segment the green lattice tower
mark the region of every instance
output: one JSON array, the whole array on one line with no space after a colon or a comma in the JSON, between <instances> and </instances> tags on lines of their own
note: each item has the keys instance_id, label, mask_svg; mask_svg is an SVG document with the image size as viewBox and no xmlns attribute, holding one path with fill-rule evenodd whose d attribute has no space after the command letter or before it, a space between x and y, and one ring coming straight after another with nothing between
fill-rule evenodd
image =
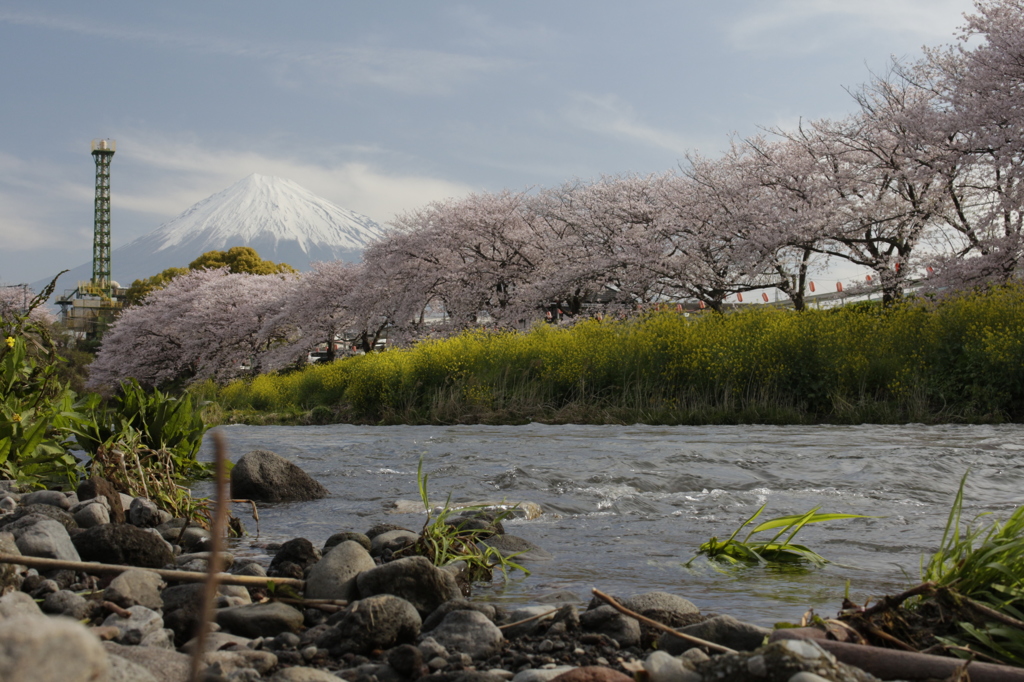
<instances>
[{"instance_id":1,"label":"green lattice tower","mask_svg":"<svg viewBox=\"0 0 1024 682\"><path fill-rule=\"evenodd\" d=\"M111 242L110 229L110 164L116 148L115 140L92 140L92 154L95 160L96 170L94 210L94 228L93 265L91 285L108 297L111 295L111 270L110 247Z\"/></svg>"}]
</instances>

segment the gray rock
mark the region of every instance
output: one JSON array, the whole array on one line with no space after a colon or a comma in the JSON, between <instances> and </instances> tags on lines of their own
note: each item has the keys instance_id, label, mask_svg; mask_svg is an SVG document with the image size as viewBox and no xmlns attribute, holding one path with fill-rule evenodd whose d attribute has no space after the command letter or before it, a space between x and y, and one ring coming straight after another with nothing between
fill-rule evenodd
<instances>
[{"instance_id":1,"label":"gray rock","mask_svg":"<svg viewBox=\"0 0 1024 682\"><path fill-rule=\"evenodd\" d=\"M21 505L13 514L0 518L0 526L5 530L18 534L14 525L28 517L42 517L51 519L58 522L70 531L78 527L70 513L58 507L44 504Z\"/></svg>"},{"instance_id":2,"label":"gray rock","mask_svg":"<svg viewBox=\"0 0 1024 682\"><path fill-rule=\"evenodd\" d=\"M108 657L98 639L82 625L65 617L17 616L0 620L0 680L30 680L37 682L92 682L108 679L110 665Z\"/></svg>"},{"instance_id":3,"label":"gray rock","mask_svg":"<svg viewBox=\"0 0 1024 682\"><path fill-rule=\"evenodd\" d=\"M346 541L355 541L369 551L371 547L371 541L369 537L364 534L356 532L340 532L332 535L326 540L322 552L325 556L331 548Z\"/></svg>"},{"instance_id":4,"label":"gray rock","mask_svg":"<svg viewBox=\"0 0 1024 682\"><path fill-rule=\"evenodd\" d=\"M512 678L512 682L547 682L562 674L575 669L573 666L559 666L549 669L534 669L524 670L518 673Z\"/></svg>"},{"instance_id":5,"label":"gray rock","mask_svg":"<svg viewBox=\"0 0 1024 682\"><path fill-rule=\"evenodd\" d=\"M108 653L108 659L110 663L110 672L106 682L157 682L156 677L148 670L140 665L120 656Z\"/></svg>"},{"instance_id":6,"label":"gray rock","mask_svg":"<svg viewBox=\"0 0 1024 682\"><path fill-rule=\"evenodd\" d=\"M513 610L508 614L507 621L513 623L532 618L533 620L511 627L506 627L503 631L505 636L509 639L515 639L522 636L530 635L548 625L556 614L552 613L540 619L535 617L552 611L551 606L540 606L527 606Z\"/></svg>"},{"instance_id":7,"label":"gray rock","mask_svg":"<svg viewBox=\"0 0 1024 682\"><path fill-rule=\"evenodd\" d=\"M396 645L413 642L420 631L421 619L415 607L404 599L388 594L381 594L354 602L347 608L329 619L330 628L318 639L317 646L330 649L331 653L336 656L352 653L364 655L375 649L388 649Z\"/></svg>"},{"instance_id":8,"label":"gray rock","mask_svg":"<svg viewBox=\"0 0 1024 682\"><path fill-rule=\"evenodd\" d=\"M702 622L677 629L677 631L740 651L749 651L757 648L763 644L765 637L771 633L769 629L740 621L729 615L720 615ZM678 655L694 647L692 643L665 633L658 639L658 649L673 655Z\"/></svg>"},{"instance_id":9,"label":"gray rock","mask_svg":"<svg viewBox=\"0 0 1024 682\"><path fill-rule=\"evenodd\" d=\"M68 511L73 515L77 514L80 511L88 506L95 504L100 504L110 512L110 501L105 497L90 497L82 500L71 506Z\"/></svg>"},{"instance_id":10,"label":"gray rock","mask_svg":"<svg viewBox=\"0 0 1024 682\"><path fill-rule=\"evenodd\" d=\"M224 632L209 632L204 643L204 652L211 652L219 650L229 645L237 645L237 647L248 647L254 640L246 637ZM181 648L182 652L191 654L197 645L197 639L193 638L184 644Z\"/></svg>"},{"instance_id":11,"label":"gray rock","mask_svg":"<svg viewBox=\"0 0 1024 682\"><path fill-rule=\"evenodd\" d=\"M21 572L25 570L24 566L16 564L0 564L0 594L3 594L8 588L19 589L22 581ZM13 534L6 532L0 532L0 553L11 555L22 555L17 546L15 538Z\"/></svg>"},{"instance_id":12,"label":"gray rock","mask_svg":"<svg viewBox=\"0 0 1024 682\"><path fill-rule=\"evenodd\" d=\"M212 536L208 530L194 526L189 526L182 531L181 528L170 528L160 531L162 537L169 542L175 543L179 542L180 536L180 544L186 553L192 553L206 551L210 544Z\"/></svg>"},{"instance_id":13,"label":"gray rock","mask_svg":"<svg viewBox=\"0 0 1024 682\"><path fill-rule=\"evenodd\" d=\"M644 669L647 673L647 682L701 682L702 676L686 667L682 660L662 651L653 651L643 663Z\"/></svg>"},{"instance_id":14,"label":"gray rock","mask_svg":"<svg viewBox=\"0 0 1024 682\"><path fill-rule=\"evenodd\" d=\"M254 450L241 457L232 469L230 476L231 496L236 499L249 499L266 502L314 500L326 497L329 491L290 461L272 452L261 450Z\"/></svg>"},{"instance_id":15,"label":"gray rock","mask_svg":"<svg viewBox=\"0 0 1024 682\"><path fill-rule=\"evenodd\" d=\"M494 606L489 604L477 603L471 602L465 599L457 598L446 602L432 611L429 615L423 622L422 631L427 632L431 630L439 624L449 612L460 610L473 610L481 613L494 623L496 616L496 610ZM513 618L510 622L514 622Z\"/></svg>"},{"instance_id":16,"label":"gray rock","mask_svg":"<svg viewBox=\"0 0 1024 682\"><path fill-rule=\"evenodd\" d=\"M71 505L68 498L63 492L47 490L39 490L22 496L21 505L43 504L57 507L63 510L69 510Z\"/></svg>"},{"instance_id":17,"label":"gray rock","mask_svg":"<svg viewBox=\"0 0 1024 682\"><path fill-rule=\"evenodd\" d=\"M8 513L12 512L17 508L18 504L17 500L12 495L0 496L0 513Z\"/></svg>"},{"instance_id":18,"label":"gray rock","mask_svg":"<svg viewBox=\"0 0 1024 682\"><path fill-rule=\"evenodd\" d=\"M260 637L272 637L282 632L298 632L302 627L304 618L300 611L287 604L279 602L268 602L224 609L218 611L216 615L216 623L231 633L251 638Z\"/></svg>"},{"instance_id":19,"label":"gray rock","mask_svg":"<svg viewBox=\"0 0 1024 682\"><path fill-rule=\"evenodd\" d=\"M401 597L415 606L421 615L426 615L446 601L460 597L461 593L454 577L450 574L432 565L426 557L414 556L393 561L359 574L356 580L359 593L364 597L380 594L391 594Z\"/></svg>"},{"instance_id":20,"label":"gray rock","mask_svg":"<svg viewBox=\"0 0 1024 682\"><path fill-rule=\"evenodd\" d=\"M339 678L323 670L314 668L296 666L296 667L287 668L277 671L269 680L269 682L338 682Z\"/></svg>"},{"instance_id":21,"label":"gray rock","mask_svg":"<svg viewBox=\"0 0 1024 682\"><path fill-rule=\"evenodd\" d=\"M156 504L149 499L141 497L137 497L132 501L127 514L129 523L136 526L146 528L155 527L166 521L170 520L170 515L166 514L162 517L159 509Z\"/></svg>"},{"instance_id":22,"label":"gray rock","mask_svg":"<svg viewBox=\"0 0 1024 682\"><path fill-rule=\"evenodd\" d=\"M237 671L247 669L254 669L261 675L276 667L278 662L277 656L267 651L257 651L249 649L227 651L215 651L204 654L203 662L208 666L207 674L218 674L229 678Z\"/></svg>"},{"instance_id":23,"label":"gray rock","mask_svg":"<svg viewBox=\"0 0 1024 682\"><path fill-rule=\"evenodd\" d=\"M166 543L159 536L128 524L118 524L114 523L93 527L75 535L72 542L84 561L97 561L101 563L130 565L146 568L161 568L173 562L174 558Z\"/></svg>"},{"instance_id":24,"label":"gray rock","mask_svg":"<svg viewBox=\"0 0 1024 682\"><path fill-rule=\"evenodd\" d=\"M41 607L43 612L49 614L64 615L75 620L83 620L91 613L93 603L76 593L66 590L60 590L46 596Z\"/></svg>"},{"instance_id":25,"label":"gray rock","mask_svg":"<svg viewBox=\"0 0 1024 682\"><path fill-rule=\"evenodd\" d=\"M117 627L120 633L116 639L120 644L139 645L145 637L164 628L163 620L160 614L153 610L140 605L135 605L126 610L130 613L128 619L115 613L111 614L104 620L103 625Z\"/></svg>"},{"instance_id":26,"label":"gray rock","mask_svg":"<svg viewBox=\"0 0 1024 682\"><path fill-rule=\"evenodd\" d=\"M141 605L154 610L163 608L164 604L161 593L166 584L156 572L141 570L126 571L115 577L104 591L103 596L104 600L109 601L126 608L136 605Z\"/></svg>"},{"instance_id":27,"label":"gray rock","mask_svg":"<svg viewBox=\"0 0 1024 682\"><path fill-rule=\"evenodd\" d=\"M375 564L369 553L359 543L352 541L346 541L334 547L318 562L312 566L306 579L305 597L312 599L338 599L351 601L358 597L357 586L357 576L361 573L375 568Z\"/></svg>"},{"instance_id":28,"label":"gray rock","mask_svg":"<svg viewBox=\"0 0 1024 682\"><path fill-rule=\"evenodd\" d=\"M91 528L95 526L106 524L110 522L110 513L106 505L94 500L88 500L86 504L74 514L74 519L80 528Z\"/></svg>"},{"instance_id":29,"label":"gray rock","mask_svg":"<svg viewBox=\"0 0 1024 682\"><path fill-rule=\"evenodd\" d=\"M140 647L152 647L170 650L175 650L174 635L173 630L164 627L163 629L153 632L145 636L139 644Z\"/></svg>"},{"instance_id":30,"label":"gray rock","mask_svg":"<svg viewBox=\"0 0 1024 682\"><path fill-rule=\"evenodd\" d=\"M504 534L502 535L494 535L480 541L479 544L491 547L498 551L501 555L515 562L551 560L554 555L526 539L513 535Z\"/></svg>"},{"instance_id":31,"label":"gray rock","mask_svg":"<svg viewBox=\"0 0 1024 682\"><path fill-rule=\"evenodd\" d=\"M800 673L810 673L834 682L875 682L877 678L859 669L839 662L830 654L810 640L779 640L753 651L718 655L698 666L697 672L705 679L726 679L737 682L760 682L764 680L791 680Z\"/></svg>"},{"instance_id":32,"label":"gray rock","mask_svg":"<svg viewBox=\"0 0 1024 682\"><path fill-rule=\"evenodd\" d=\"M65 527L58 522L51 519L41 519L28 527L21 530L20 534L15 533L16 543L22 555L36 557L55 559L65 561L81 561L80 557Z\"/></svg>"},{"instance_id":33,"label":"gray rock","mask_svg":"<svg viewBox=\"0 0 1024 682\"><path fill-rule=\"evenodd\" d=\"M688 600L679 596L659 591L655 591L635 595L620 601L623 606L646 617L672 628L687 626L701 621L702 617L698 607ZM641 622L641 647L647 649L658 640L663 631Z\"/></svg>"},{"instance_id":34,"label":"gray rock","mask_svg":"<svg viewBox=\"0 0 1024 682\"><path fill-rule=\"evenodd\" d=\"M370 556L380 556L386 549L395 552L403 548L413 544L419 539L419 534L402 529L391 530L377 535L371 540Z\"/></svg>"},{"instance_id":35,"label":"gray rock","mask_svg":"<svg viewBox=\"0 0 1024 682\"><path fill-rule=\"evenodd\" d=\"M429 634L439 644L450 652L460 652L468 655L474 659L486 659L499 651L505 639L501 630L482 614L475 611L460 610L449 613Z\"/></svg>"},{"instance_id":36,"label":"gray rock","mask_svg":"<svg viewBox=\"0 0 1024 682\"><path fill-rule=\"evenodd\" d=\"M190 670L190 659L188 655L174 651L160 648L139 646L126 646L111 642L104 642L103 647L109 653L119 656L139 665L149 671L160 682L181 682L189 678Z\"/></svg>"},{"instance_id":37,"label":"gray rock","mask_svg":"<svg viewBox=\"0 0 1024 682\"><path fill-rule=\"evenodd\" d=\"M43 613L35 600L29 594L22 592L12 592L0 597L0 620L7 620L22 616L42 616Z\"/></svg>"},{"instance_id":38,"label":"gray rock","mask_svg":"<svg viewBox=\"0 0 1024 682\"><path fill-rule=\"evenodd\" d=\"M580 614L580 626L585 631L603 634L615 639L621 647L637 646L640 642L641 633L639 623L636 619L623 615L609 605L603 605Z\"/></svg>"},{"instance_id":39,"label":"gray rock","mask_svg":"<svg viewBox=\"0 0 1024 682\"><path fill-rule=\"evenodd\" d=\"M266 577L267 575L266 569L262 566L254 561L233 565L230 572L233 574L238 575L262 577Z\"/></svg>"}]
</instances>

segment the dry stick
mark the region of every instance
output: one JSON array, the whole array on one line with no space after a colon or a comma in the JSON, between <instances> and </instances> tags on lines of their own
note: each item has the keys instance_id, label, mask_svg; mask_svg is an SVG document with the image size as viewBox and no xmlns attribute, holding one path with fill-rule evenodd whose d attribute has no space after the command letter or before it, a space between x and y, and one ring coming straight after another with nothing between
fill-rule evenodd
<instances>
[{"instance_id":1,"label":"dry stick","mask_svg":"<svg viewBox=\"0 0 1024 682\"><path fill-rule=\"evenodd\" d=\"M733 649L696 637L679 632L663 624L630 610L618 603L615 599L593 587L592 593L607 603L621 613L653 627L664 632L698 645L724 653L737 653Z\"/></svg>"},{"instance_id":2,"label":"dry stick","mask_svg":"<svg viewBox=\"0 0 1024 682\"><path fill-rule=\"evenodd\" d=\"M190 682L199 682L201 665L205 652L205 642L210 629L210 621L213 615L213 603L218 587L218 578L219 568L222 561L221 549L226 521L228 498L226 487L226 449L223 436L220 432L214 432L215 459L216 506L211 530L212 534L211 551L208 561L207 579L204 587L201 616L195 647L192 653Z\"/></svg>"},{"instance_id":3,"label":"dry stick","mask_svg":"<svg viewBox=\"0 0 1024 682\"><path fill-rule=\"evenodd\" d=\"M96 562L67 561L19 555L0 554L0 564L17 564L44 570L72 570L94 575L109 574L118 574L133 570L143 570L155 573L168 582L202 582L207 579L208 573L162 569L144 568L137 566L95 563ZM305 590L305 581L300 579L234 575L221 572L217 580L222 584L245 586L266 587L268 582L293 587L300 591Z\"/></svg>"},{"instance_id":4,"label":"dry stick","mask_svg":"<svg viewBox=\"0 0 1024 682\"><path fill-rule=\"evenodd\" d=\"M893 596L886 596L881 599L874 605L859 613L860 616L869 617L879 612L887 610L898 606L908 598L933 591L936 586L934 582L925 582L915 587Z\"/></svg>"},{"instance_id":5,"label":"dry stick","mask_svg":"<svg viewBox=\"0 0 1024 682\"><path fill-rule=\"evenodd\" d=\"M559 609L554 609L549 611L515 622L499 626L499 630L503 630L509 628L522 624L543 618L552 614L556 613Z\"/></svg>"},{"instance_id":6,"label":"dry stick","mask_svg":"<svg viewBox=\"0 0 1024 682\"><path fill-rule=\"evenodd\" d=\"M1011 626L1020 629L1024 629L1024 622L989 607L969 597L962 595L957 595L962 599L971 607L987 618L994 620L1003 624Z\"/></svg>"},{"instance_id":7,"label":"dry stick","mask_svg":"<svg viewBox=\"0 0 1024 682\"><path fill-rule=\"evenodd\" d=\"M883 631L878 628L871 625L866 625L866 628L869 634L890 643L895 646L906 651L918 652L918 650L892 635Z\"/></svg>"}]
</instances>

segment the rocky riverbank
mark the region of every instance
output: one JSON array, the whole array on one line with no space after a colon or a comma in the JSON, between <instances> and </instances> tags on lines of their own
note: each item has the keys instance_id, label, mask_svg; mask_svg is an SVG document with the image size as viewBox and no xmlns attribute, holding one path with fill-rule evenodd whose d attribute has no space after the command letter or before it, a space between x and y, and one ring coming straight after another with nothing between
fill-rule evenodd
<instances>
[{"instance_id":1,"label":"rocky riverbank","mask_svg":"<svg viewBox=\"0 0 1024 682\"><path fill-rule=\"evenodd\" d=\"M420 537L412 530L381 523L365 529L341 529L320 548L300 537L274 548L269 566L224 554L225 581L251 584L222 584L215 599L214 632L204 641L200 680L303 682L344 679L353 682L547 682L624 682L631 678L653 682L696 682L714 680L858 682L880 678L840 661L826 650L837 643L782 638L772 631L722 615L703 613L682 595L651 592L580 603L575 595L552 595L543 603L508 609L467 599L462 565L438 568L425 558L402 552ZM94 478L74 493L47 491L18 494L10 483L0 482L0 556L22 557L0 565L0 680L177 682L188 679L202 607L203 584L185 581L187 573L206 571L210 533L160 511L149 499L124 497ZM233 477L272 475L270 481L245 482L247 495L325 495L300 472L273 467L274 458L260 454L267 466L237 467ZM924 677L900 673L902 679L946 678L957 663L944 658L948 668L917 667ZM503 534L498 524L493 545L523 547L526 541ZM126 570L81 566L80 561L127 566ZM972 663L971 680L984 680L985 670Z\"/></svg>"}]
</instances>

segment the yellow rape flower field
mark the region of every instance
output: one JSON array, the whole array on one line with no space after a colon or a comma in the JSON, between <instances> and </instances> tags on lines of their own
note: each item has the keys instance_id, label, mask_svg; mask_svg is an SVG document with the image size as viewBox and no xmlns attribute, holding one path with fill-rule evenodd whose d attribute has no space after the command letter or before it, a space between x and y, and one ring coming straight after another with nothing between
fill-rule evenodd
<instances>
[{"instance_id":1,"label":"yellow rape flower field","mask_svg":"<svg viewBox=\"0 0 1024 682\"><path fill-rule=\"evenodd\" d=\"M866 304L800 312L759 306L725 315L708 312L687 317L667 309L626 321L586 320L566 328L541 323L528 332L471 331L454 337L308 367L298 372L265 375L219 387L208 384L192 390L218 403L225 421L312 423L520 423L531 421L594 423L706 424L713 423L879 423L1018 422L1024 420L1024 287L1014 286L934 303L910 300L888 309Z\"/></svg>"}]
</instances>

